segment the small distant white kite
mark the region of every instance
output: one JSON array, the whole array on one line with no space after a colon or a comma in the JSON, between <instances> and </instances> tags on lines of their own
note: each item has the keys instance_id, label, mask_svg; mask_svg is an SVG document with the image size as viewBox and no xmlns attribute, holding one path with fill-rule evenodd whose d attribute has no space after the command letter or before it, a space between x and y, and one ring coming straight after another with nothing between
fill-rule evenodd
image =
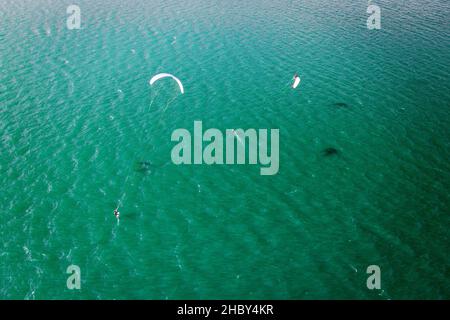
<instances>
[{"instance_id":1,"label":"small distant white kite","mask_svg":"<svg viewBox=\"0 0 450 320\"><path fill-rule=\"evenodd\" d=\"M297 75L295 75L293 79L294 79L294 81L292 87L293 88L295 89L300 83L301 80L299 76Z\"/></svg>"},{"instance_id":2,"label":"small distant white kite","mask_svg":"<svg viewBox=\"0 0 450 320\"><path fill-rule=\"evenodd\" d=\"M177 83L179 87L182 94L184 94L184 88L181 82L178 78L171 74L165 73L161 73L154 76L150 79L149 84L152 85L157 81L163 78L169 77L175 80Z\"/></svg>"}]
</instances>

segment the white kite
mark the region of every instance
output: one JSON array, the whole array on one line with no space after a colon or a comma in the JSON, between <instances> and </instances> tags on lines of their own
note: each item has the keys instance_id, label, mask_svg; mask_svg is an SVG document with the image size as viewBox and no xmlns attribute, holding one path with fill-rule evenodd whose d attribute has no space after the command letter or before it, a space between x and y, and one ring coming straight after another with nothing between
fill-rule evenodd
<instances>
[{"instance_id":1,"label":"white kite","mask_svg":"<svg viewBox=\"0 0 450 320\"><path fill-rule=\"evenodd\" d=\"M294 81L292 87L293 88L295 89L300 83L301 80L299 76L296 74L293 79Z\"/></svg>"},{"instance_id":2,"label":"white kite","mask_svg":"<svg viewBox=\"0 0 450 320\"><path fill-rule=\"evenodd\" d=\"M181 82L178 78L173 75L166 73L161 73L152 77L150 81L149 82L150 85L152 85L157 81L163 78L169 77L175 80L177 83L179 87L182 94L184 94L184 88Z\"/></svg>"}]
</instances>

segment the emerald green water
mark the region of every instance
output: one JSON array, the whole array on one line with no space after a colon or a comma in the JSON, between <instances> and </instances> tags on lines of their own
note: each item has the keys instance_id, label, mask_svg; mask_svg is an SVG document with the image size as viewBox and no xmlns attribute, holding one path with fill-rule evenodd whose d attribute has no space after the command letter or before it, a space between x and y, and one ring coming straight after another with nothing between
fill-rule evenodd
<instances>
[{"instance_id":1,"label":"emerald green water","mask_svg":"<svg viewBox=\"0 0 450 320\"><path fill-rule=\"evenodd\" d=\"M80 1L82 30L66 29L66 8L72 1L0 1L0 298L5 299L340 299L450 299L449 245L450 129L450 75L449 1L376 1L382 11L382 30L367 30L367 1L210 1L202 0L142 1ZM257 165L175 166L171 161L171 132L179 127L193 131L193 120L202 120L204 128L278 128L280 132L280 169L277 175L261 176ZM147 81L158 72L171 72L182 80L187 93L180 95L175 83L167 80L150 87ZM81 268L81 290L66 289L67 267L73 263ZM367 266L380 265L382 290L367 290ZM303 78L296 91L288 87L295 71ZM119 201L122 205L120 225L111 213ZM332 146L340 153L326 158L322 151ZM142 160L152 164L143 169Z\"/></svg>"}]
</instances>

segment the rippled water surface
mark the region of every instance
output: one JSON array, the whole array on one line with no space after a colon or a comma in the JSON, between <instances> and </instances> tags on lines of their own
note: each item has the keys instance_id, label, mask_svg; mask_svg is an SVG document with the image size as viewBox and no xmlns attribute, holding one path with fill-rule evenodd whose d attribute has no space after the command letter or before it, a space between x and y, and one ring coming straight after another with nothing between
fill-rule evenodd
<instances>
[{"instance_id":1,"label":"rippled water surface","mask_svg":"<svg viewBox=\"0 0 450 320\"><path fill-rule=\"evenodd\" d=\"M284 298L288 299L343 298L371 299L450 298L449 246L450 128L450 30L448 1L376 1L382 9L382 30L367 30L367 1L264 0L260 1L174 0L80 1L82 30L66 29L66 8L72 1L49 1L0 0L0 299L135 299ZM175 166L170 160L171 134L177 127L193 131L193 120L202 120L204 128L280 128L280 169L277 175L261 176L257 165ZM150 87L147 80L159 71L173 73L182 80L187 93L180 95L175 84L167 80ZM382 290L368 291L366 267L373 264L381 266ZM66 268L73 263L81 268L81 291L66 289ZM301 86L294 91L288 86L295 71L302 76ZM111 212L119 202L122 206L120 225ZM339 150L337 155L325 156L323 150L330 147Z\"/></svg>"}]
</instances>

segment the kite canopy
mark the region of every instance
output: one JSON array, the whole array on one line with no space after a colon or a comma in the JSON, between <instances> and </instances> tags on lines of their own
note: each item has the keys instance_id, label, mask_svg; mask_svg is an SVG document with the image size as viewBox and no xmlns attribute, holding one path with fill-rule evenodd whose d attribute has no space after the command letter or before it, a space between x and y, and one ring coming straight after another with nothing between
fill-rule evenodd
<instances>
[{"instance_id":1,"label":"kite canopy","mask_svg":"<svg viewBox=\"0 0 450 320\"><path fill-rule=\"evenodd\" d=\"M294 82L292 86L292 88L296 88L299 84L301 80L299 76L297 76L296 78L295 76Z\"/></svg>"},{"instance_id":2,"label":"kite canopy","mask_svg":"<svg viewBox=\"0 0 450 320\"><path fill-rule=\"evenodd\" d=\"M179 87L182 94L184 94L184 90L183 86L181 82L178 78L171 74L165 73L161 73L152 77L150 81L149 82L150 85L152 85L157 81L164 78L169 77L175 80L177 83Z\"/></svg>"}]
</instances>

